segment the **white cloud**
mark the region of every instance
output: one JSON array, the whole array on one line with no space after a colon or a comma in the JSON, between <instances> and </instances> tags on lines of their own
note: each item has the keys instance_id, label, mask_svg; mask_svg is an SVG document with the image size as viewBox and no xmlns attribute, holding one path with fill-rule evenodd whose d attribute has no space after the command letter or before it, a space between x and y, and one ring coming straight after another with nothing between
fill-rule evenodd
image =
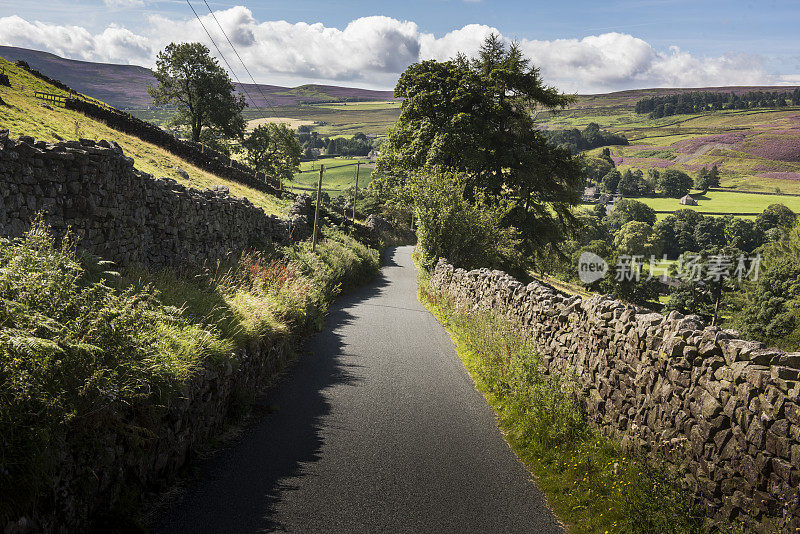
<instances>
[{"instance_id":1,"label":"white cloud","mask_svg":"<svg viewBox=\"0 0 800 534\"><path fill-rule=\"evenodd\" d=\"M358 18L341 29L317 23L274 21L258 22L248 8L236 6L214 14L258 81L300 83L304 81L350 83L366 86L390 88L408 64L425 59L445 60L461 52L474 56L487 34L500 32L496 28L475 24L456 29L440 37L420 31L416 23L380 16ZM645 41L629 34L612 32L575 39L537 40L523 39L520 44L547 81L568 92L599 92L631 88L788 83L788 79L767 74L763 59L754 55L732 53L715 57L698 57L676 47L658 51ZM157 51L170 42L201 41L217 54L197 19L176 20L152 15L141 35L113 24L95 36L82 27L27 21L17 16L0 18L0 43L50 51L63 56L89 60L152 65ZM244 73L212 16L208 14L200 18L241 78ZM118 5L130 5L145 0L103 0Z\"/></svg>"},{"instance_id":2,"label":"white cloud","mask_svg":"<svg viewBox=\"0 0 800 534\"><path fill-rule=\"evenodd\" d=\"M729 54L719 57L696 57L674 46L667 52L659 52L643 40L627 34L615 33L606 33L596 36L589 36L582 39L562 39L550 41L521 41L522 48L542 70L543 76L564 90L587 92L595 92L638 87L690 87L763 84L776 82L765 71L762 60L757 56L741 54Z\"/></svg>"},{"instance_id":3,"label":"white cloud","mask_svg":"<svg viewBox=\"0 0 800 534\"><path fill-rule=\"evenodd\" d=\"M435 59L441 61L455 57L460 52L472 57L476 54L486 37L493 33L500 35L499 30L485 25L472 24L450 32L438 39L432 34L420 34L420 40L421 48L420 59Z\"/></svg>"},{"instance_id":4,"label":"white cloud","mask_svg":"<svg viewBox=\"0 0 800 534\"><path fill-rule=\"evenodd\" d=\"M67 58L106 62L133 63L149 62L152 55L150 40L143 36L137 35L126 29L113 25L109 26L101 34L93 35L84 28L76 26L64 26L39 22L29 22L15 15L0 18L0 44L48 51Z\"/></svg>"},{"instance_id":5,"label":"white cloud","mask_svg":"<svg viewBox=\"0 0 800 534\"><path fill-rule=\"evenodd\" d=\"M144 0L103 0L104 4L109 7L114 8L130 8L143 6L145 4Z\"/></svg>"}]
</instances>

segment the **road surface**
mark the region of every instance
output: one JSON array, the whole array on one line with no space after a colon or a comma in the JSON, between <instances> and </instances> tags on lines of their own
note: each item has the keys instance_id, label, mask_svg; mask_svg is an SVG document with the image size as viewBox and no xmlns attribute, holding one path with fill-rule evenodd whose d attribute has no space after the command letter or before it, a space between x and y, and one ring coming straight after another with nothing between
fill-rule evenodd
<instances>
[{"instance_id":1,"label":"road surface","mask_svg":"<svg viewBox=\"0 0 800 534\"><path fill-rule=\"evenodd\" d=\"M549 533L562 531L529 474L506 444L490 410L463 367L445 330L416 300L416 272L411 259L411 246L389 250L380 277L357 292L340 298L330 311L325 329L310 340L305 354L283 382L258 403L275 408L250 424L241 437L198 467L200 477L189 484L183 499L160 516L151 530L155 533L229 533L288 532L308 534L327 533Z\"/></svg>"}]
</instances>

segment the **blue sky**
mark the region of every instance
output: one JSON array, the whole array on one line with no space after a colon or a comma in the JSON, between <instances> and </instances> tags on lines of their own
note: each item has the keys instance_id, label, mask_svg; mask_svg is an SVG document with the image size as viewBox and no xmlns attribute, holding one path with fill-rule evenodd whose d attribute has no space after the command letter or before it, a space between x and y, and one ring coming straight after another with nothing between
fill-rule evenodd
<instances>
[{"instance_id":1,"label":"blue sky","mask_svg":"<svg viewBox=\"0 0 800 534\"><path fill-rule=\"evenodd\" d=\"M488 31L496 31L507 39L518 39L549 80L570 91L595 92L650 86L689 86L800 83L800 2L780 0L762 1L642 0L553 2L436 0L374 1L369 2L300 0L284 2L262 0L246 2L209 2L227 33L241 35L236 45L260 82L290 84L312 81L389 88L406 65L421 59L445 59L460 49L471 54ZM37 48L80 59L152 65L153 55L170 40L207 40L184 0L45 0L21 3L17 0L0 0L0 44ZM216 37L225 41L202 0L191 0ZM234 55L223 47L221 53Z\"/></svg>"}]
</instances>

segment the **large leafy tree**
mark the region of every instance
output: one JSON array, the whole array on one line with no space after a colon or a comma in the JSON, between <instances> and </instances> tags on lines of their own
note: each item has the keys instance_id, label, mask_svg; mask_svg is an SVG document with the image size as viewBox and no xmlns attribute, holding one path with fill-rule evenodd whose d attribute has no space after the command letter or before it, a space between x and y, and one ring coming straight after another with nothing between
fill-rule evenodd
<instances>
[{"instance_id":1,"label":"large leafy tree","mask_svg":"<svg viewBox=\"0 0 800 534\"><path fill-rule=\"evenodd\" d=\"M616 231L627 223L633 221L643 222L652 227L656 222L656 214L655 210L642 202L635 200L622 198L615 203L613 211L606 218L606 222L612 231Z\"/></svg>"},{"instance_id":2,"label":"large leafy tree","mask_svg":"<svg viewBox=\"0 0 800 534\"><path fill-rule=\"evenodd\" d=\"M395 90L396 96L404 99L400 116L382 147L376 171L377 183L373 187L408 193L407 178L421 169L443 169L460 173L465 179L463 194L468 202L479 200L491 206L505 206L500 224L520 231L522 251L528 254L542 250L547 243L558 242L575 221L571 207L578 203L583 182L580 161L571 156L568 150L553 146L538 132L534 122L534 112L539 109L553 110L567 105L571 98L544 84L537 69L523 55L518 44L506 45L499 37L492 35L484 43L477 58L470 60L462 55L448 62L426 61L411 66L400 78Z\"/></svg>"},{"instance_id":3,"label":"large leafy tree","mask_svg":"<svg viewBox=\"0 0 800 534\"><path fill-rule=\"evenodd\" d=\"M176 124L188 126L192 140L196 142L200 140L204 129L233 138L240 137L244 131L244 122L242 111L246 105L242 96L237 94L234 86L227 73L210 54L208 48L199 43L171 43L157 55L155 75L156 84L147 88L155 105L173 105L177 107Z\"/></svg>"},{"instance_id":4,"label":"large leafy tree","mask_svg":"<svg viewBox=\"0 0 800 534\"><path fill-rule=\"evenodd\" d=\"M258 171L263 172L268 176L276 177L280 180L290 180L299 170L302 149L293 131L284 124L271 123L264 125L259 125L244 139L241 144L246 153L246 159L249 164Z\"/></svg>"},{"instance_id":5,"label":"large leafy tree","mask_svg":"<svg viewBox=\"0 0 800 534\"><path fill-rule=\"evenodd\" d=\"M658 186L661 190L664 196L678 198L687 194L690 190L694 182L690 176L683 172L676 169L668 169L661 174Z\"/></svg>"}]
</instances>

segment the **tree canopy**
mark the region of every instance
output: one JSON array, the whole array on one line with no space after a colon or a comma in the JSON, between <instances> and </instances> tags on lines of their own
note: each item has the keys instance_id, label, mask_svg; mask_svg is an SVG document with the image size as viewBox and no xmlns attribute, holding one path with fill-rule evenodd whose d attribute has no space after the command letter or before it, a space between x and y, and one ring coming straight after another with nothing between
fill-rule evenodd
<instances>
[{"instance_id":1,"label":"tree canopy","mask_svg":"<svg viewBox=\"0 0 800 534\"><path fill-rule=\"evenodd\" d=\"M295 173L299 171L302 150L293 131L284 124L269 123L255 128L241 143L242 147L246 152L247 163L257 170L281 180L291 180Z\"/></svg>"},{"instance_id":2,"label":"tree canopy","mask_svg":"<svg viewBox=\"0 0 800 534\"><path fill-rule=\"evenodd\" d=\"M676 169L669 169L661 173L658 185L661 191L665 196L677 198L684 196L689 192L694 183L691 177L685 173Z\"/></svg>"},{"instance_id":3,"label":"tree canopy","mask_svg":"<svg viewBox=\"0 0 800 534\"><path fill-rule=\"evenodd\" d=\"M177 106L176 124L185 125L190 129L192 141L199 142L204 129L233 138L239 138L244 131L244 121L242 111L246 105L242 96L237 96L233 83L227 73L210 54L208 48L199 43L171 43L157 55L155 74L156 84L147 88L155 106L172 105Z\"/></svg>"},{"instance_id":4,"label":"tree canopy","mask_svg":"<svg viewBox=\"0 0 800 534\"><path fill-rule=\"evenodd\" d=\"M567 105L571 98L544 84L537 69L523 55L518 44L507 45L494 34L485 40L477 58L470 60L463 55L449 61L425 61L411 66L400 76L394 95L404 99L400 116L382 147L376 170L377 188L391 187L403 191L408 176L422 169L436 169L459 172L464 176L463 194L467 200L473 202L480 198L489 205L507 206L501 218L502 226L519 230L524 252L530 253L559 238L564 230L575 222L570 208L578 203L583 182L580 161L572 157L569 151L550 144L535 127L532 110L539 108L556 109Z\"/></svg>"}]
</instances>

